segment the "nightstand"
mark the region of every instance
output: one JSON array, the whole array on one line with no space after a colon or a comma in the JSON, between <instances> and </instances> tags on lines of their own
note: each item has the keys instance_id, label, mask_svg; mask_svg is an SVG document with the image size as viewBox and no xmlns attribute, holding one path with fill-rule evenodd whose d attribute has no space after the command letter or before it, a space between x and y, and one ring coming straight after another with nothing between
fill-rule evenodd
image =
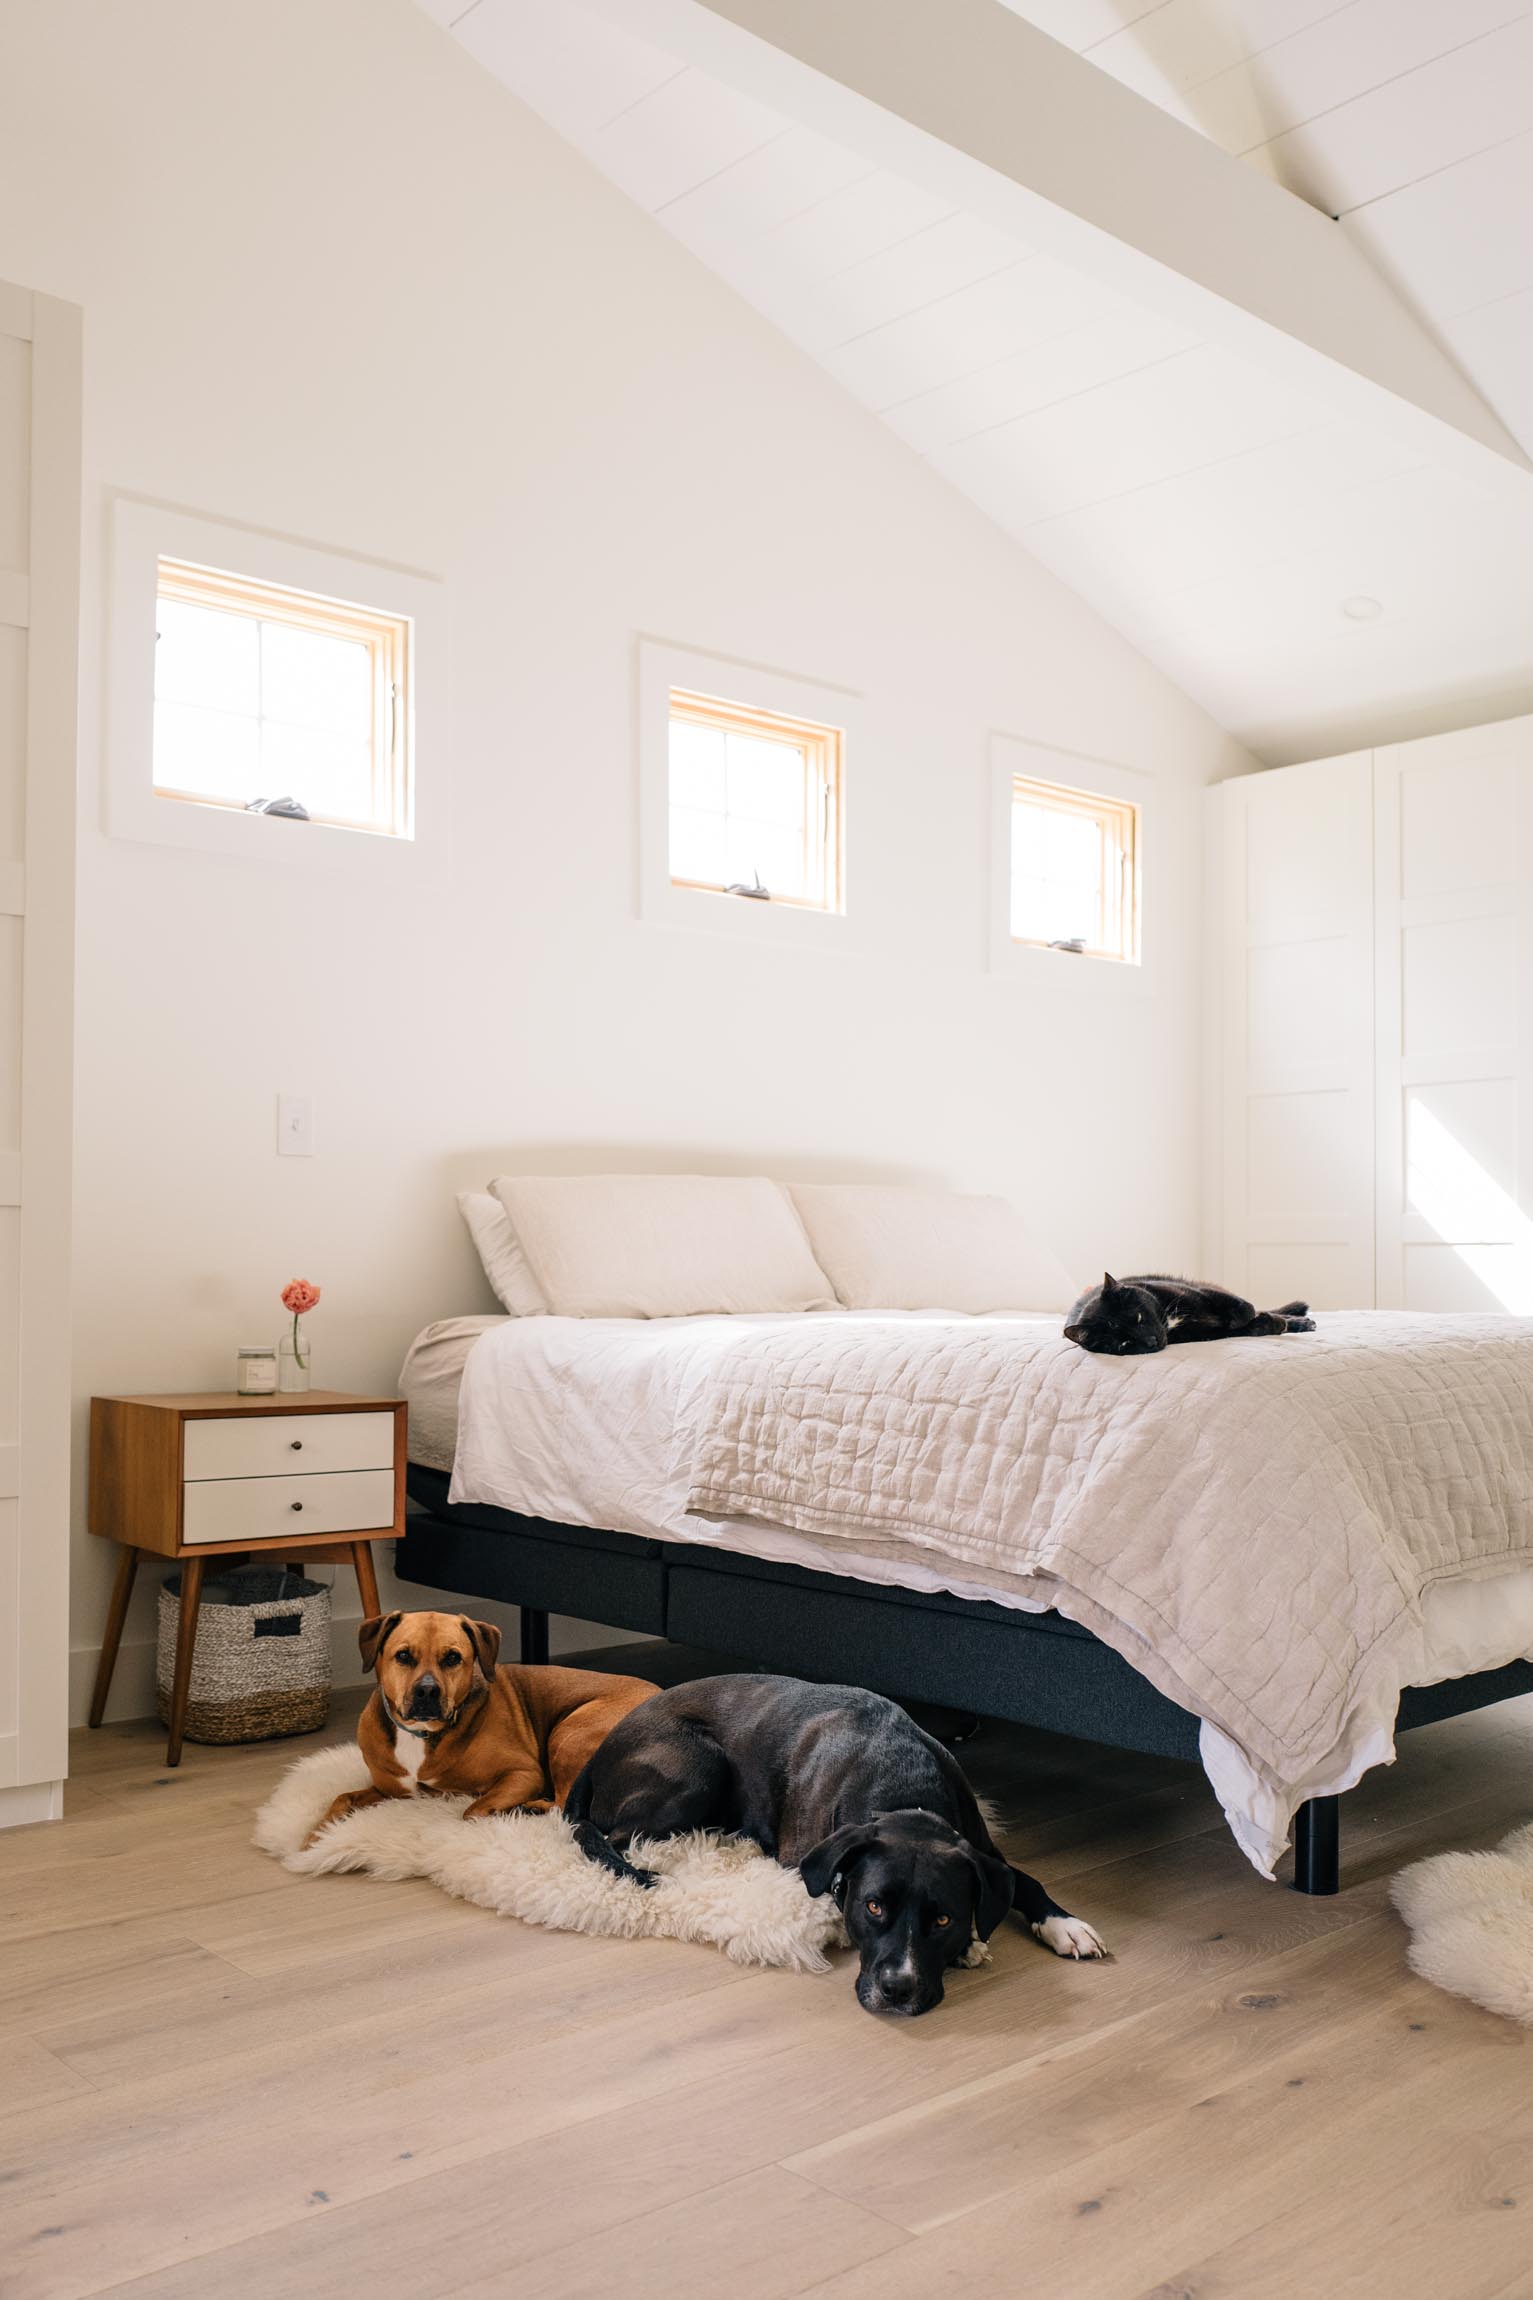
<instances>
[{"instance_id":1,"label":"nightstand","mask_svg":"<svg viewBox=\"0 0 1533 2300\"><path fill-rule=\"evenodd\" d=\"M208 1558L271 1555L286 1561L351 1563L365 1618L381 1610L369 1542L401 1535L404 1527L407 1407L400 1399L311 1391L253 1398L227 1393L95 1397L91 1404L89 1530L122 1546L88 1722L101 1724L140 1558L172 1558L181 1565L181 1599L166 1764L179 1764L204 1568Z\"/></svg>"}]
</instances>

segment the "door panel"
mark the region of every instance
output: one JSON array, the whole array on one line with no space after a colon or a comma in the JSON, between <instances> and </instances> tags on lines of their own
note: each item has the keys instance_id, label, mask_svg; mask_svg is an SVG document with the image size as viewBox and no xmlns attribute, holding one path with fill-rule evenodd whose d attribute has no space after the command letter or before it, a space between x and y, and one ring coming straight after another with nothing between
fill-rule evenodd
<instances>
[{"instance_id":1,"label":"door panel","mask_svg":"<svg viewBox=\"0 0 1533 2300\"><path fill-rule=\"evenodd\" d=\"M1370 1306L1374 1298L1373 1221L1374 1170L1372 836L1371 758L1364 754L1232 780L1213 793L1215 893L1223 918L1213 963L1222 1071L1222 1211L1216 1268L1207 1272L1264 1304L1299 1296L1322 1308Z\"/></svg>"},{"instance_id":2,"label":"door panel","mask_svg":"<svg viewBox=\"0 0 1533 2300\"><path fill-rule=\"evenodd\" d=\"M1382 1305L1441 1310L1533 1310L1533 1045L1533 998L1533 721L1520 720L1397 746L1375 755L1375 907L1377 924L1379 1299Z\"/></svg>"}]
</instances>

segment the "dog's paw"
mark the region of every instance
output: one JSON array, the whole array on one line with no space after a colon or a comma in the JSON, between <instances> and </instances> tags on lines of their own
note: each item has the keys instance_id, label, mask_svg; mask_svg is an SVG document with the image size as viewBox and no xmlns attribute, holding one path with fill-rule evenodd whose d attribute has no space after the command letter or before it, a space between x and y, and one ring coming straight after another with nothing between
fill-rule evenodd
<instances>
[{"instance_id":1,"label":"dog's paw","mask_svg":"<svg viewBox=\"0 0 1533 2300\"><path fill-rule=\"evenodd\" d=\"M976 1938L972 1939L965 1953L955 1961L957 1969L972 1969L987 1965L991 1962L991 1951L987 1943Z\"/></svg>"},{"instance_id":2,"label":"dog's paw","mask_svg":"<svg viewBox=\"0 0 1533 2300\"><path fill-rule=\"evenodd\" d=\"M1031 1928L1038 1939L1056 1955L1074 1960L1095 1960L1107 1956L1105 1944L1091 1926L1081 1919L1063 1914L1049 1916Z\"/></svg>"}]
</instances>

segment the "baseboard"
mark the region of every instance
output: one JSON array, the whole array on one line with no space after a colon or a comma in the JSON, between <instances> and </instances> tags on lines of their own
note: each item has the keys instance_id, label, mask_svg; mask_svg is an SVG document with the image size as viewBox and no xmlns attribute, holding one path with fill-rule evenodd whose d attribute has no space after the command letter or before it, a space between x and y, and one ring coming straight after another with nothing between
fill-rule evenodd
<instances>
[{"instance_id":1,"label":"baseboard","mask_svg":"<svg viewBox=\"0 0 1533 2300\"><path fill-rule=\"evenodd\" d=\"M0 1830L62 1819L64 1784L60 1781L0 1789Z\"/></svg>"}]
</instances>

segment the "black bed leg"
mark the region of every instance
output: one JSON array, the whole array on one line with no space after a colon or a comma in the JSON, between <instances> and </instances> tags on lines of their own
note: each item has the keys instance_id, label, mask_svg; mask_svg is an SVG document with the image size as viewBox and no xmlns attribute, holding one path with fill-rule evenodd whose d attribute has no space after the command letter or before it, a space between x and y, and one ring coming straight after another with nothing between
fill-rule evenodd
<instances>
[{"instance_id":1,"label":"black bed leg","mask_svg":"<svg viewBox=\"0 0 1533 2300\"><path fill-rule=\"evenodd\" d=\"M549 1614L545 1611L522 1606L520 1610L520 1655L522 1663L532 1665L546 1665L549 1659Z\"/></svg>"},{"instance_id":2,"label":"black bed leg","mask_svg":"<svg viewBox=\"0 0 1533 2300\"><path fill-rule=\"evenodd\" d=\"M1298 1808L1295 1824L1294 1889L1310 1896L1332 1896L1339 1892L1339 1798L1333 1795L1310 1800Z\"/></svg>"}]
</instances>

